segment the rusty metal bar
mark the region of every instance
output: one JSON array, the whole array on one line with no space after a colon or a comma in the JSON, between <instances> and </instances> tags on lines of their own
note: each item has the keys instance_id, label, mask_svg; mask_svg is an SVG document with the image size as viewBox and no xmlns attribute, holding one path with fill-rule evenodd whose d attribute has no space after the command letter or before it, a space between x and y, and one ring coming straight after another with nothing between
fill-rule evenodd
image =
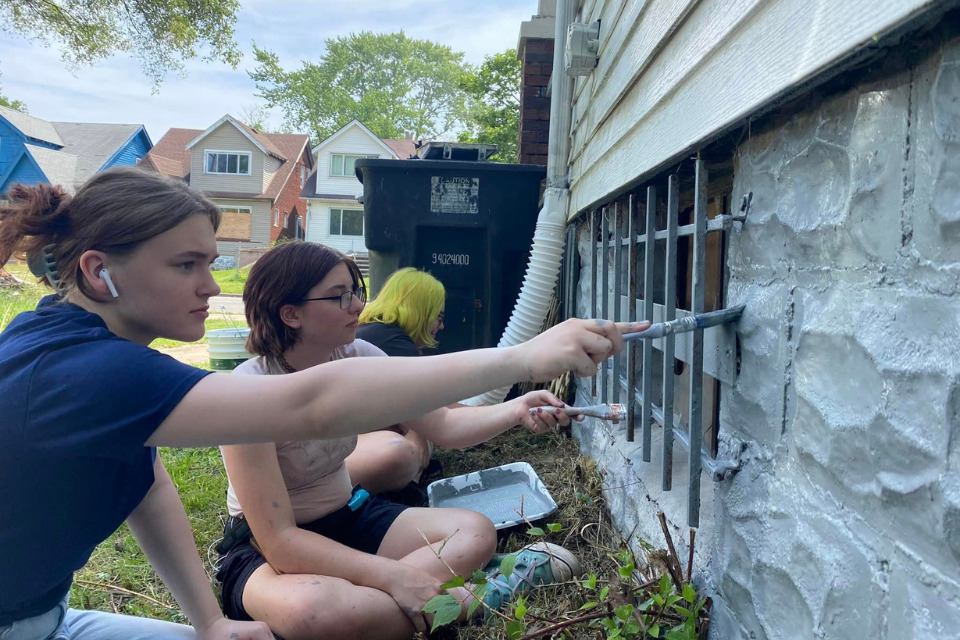
<instances>
[{"instance_id":1,"label":"rusty metal bar","mask_svg":"<svg viewBox=\"0 0 960 640\"><path fill-rule=\"evenodd\" d=\"M622 292L623 257L622 242L621 208L618 201L613 204L614 210L615 243L614 248L614 304L613 317L615 322L623 321L621 300ZM614 380L618 380L622 370L622 359L621 354L617 354L613 359ZM614 383L612 391L612 401L615 405L620 403L620 385Z\"/></svg>"},{"instance_id":2,"label":"rusty metal bar","mask_svg":"<svg viewBox=\"0 0 960 640\"><path fill-rule=\"evenodd\" d=\"M654 301L653 296L654 285L655 232L657 197L656 187L651 186L647 188L645 234L647 240L644 244L644 287L643 294L645 318L652 318ZM643 400L641 417L642 421L642 458L644 462L651 462L652 415L651 411L653 378L653 346L651 340L645 340L643 347L643 371L642 388Z\"/></svg>"},{"instance_id":3,"label":"rusty metal bar","mask_svg":"<svg viewBox=\"0 0 960 640\"><path fill-rule=\"evenodd\" d=\"M628 282L627 286L628 294L628 320L634 323L637 319L638 273L637 264L637 243L635 239L635 216L634 197L631 193L628 200L627 221L627 236L632 239L628 246ZM629 342L626 348L627 356L627 377L628 383L627 394L627 440L633 443L635 436L635 395L633 391L636 385L636 365L638 345L634 342Z\"/></svg>"},{"instance_id":4,"label":"rusty metal bar","mask_svg":"<svg viewBox=\"0 0 960 640\"><path fill-rule=\"evenodd\" d=\"M668 491L672 489L673 442L674 428L673 416L674 398L674 364L676 341L675 335L668 335L664 337L663 360L663 414L662 489ZM665 263L665 321L670 321L676 318L676 284L678 268L677 263L677 234L679 209L679 177L673 173L668 179L667 202L667 215Z\"/></svg>"},{"instance_id":5,"label":"rusty metal bar","mask_svg":"<svg viewBox=\"0 0 960 640\"><path fill-rule=\"evenodd\" d=\"M689 419L688 427L689 447L688 454L689 466L688 527L699 527L701 459L700 455L702 436L703 411L702 402L703 370L703 331L699 329L693 332L693 346L690 370ZM698 157L696 161L694 220L691 305L691 313L696 314L703 313L705 305L705 250L707 210L707 170L702 158Z\"/></svg>"},{"instance_id":6,"label":"rusty metal bar","mask_svg":"<svg viewBox=\"0 0 960 640\"><path fill-rule=\"evenodd\" d=\"M601 210L601 234L602 260L601 265L602 271L601 278L602 282L601 299L602 310L601 317L605 318L609 317L610 308L609 301L609 263L610 259L609 242L609 225L608 208L604 206ZM603 360L601 367L601 401L605 403L609 402L609 391L610 365L608 360Z\"/></svg>"}]
</instances>

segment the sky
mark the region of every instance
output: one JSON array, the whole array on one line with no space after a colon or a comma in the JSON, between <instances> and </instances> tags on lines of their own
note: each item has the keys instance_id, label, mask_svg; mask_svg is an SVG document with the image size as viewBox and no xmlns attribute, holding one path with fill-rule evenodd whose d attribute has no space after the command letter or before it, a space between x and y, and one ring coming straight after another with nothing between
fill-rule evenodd
<instances>
[{"instance_id":1,"label":"sky","mask_svg":"<svg viewBox=\"0 0 960 640\"><path fill-rule=\"evenodd\" d=\"M246 71L253 68L252 43L277 53L285 69L300 67L300 60L315 61L322 55L324 39L365 30L381 33L403 31L410 37L435 41L463 52L468 63L480 64L485 56L516 47L521 23L537 12L537 0L367 0L359 3L342 0L295 0L282 4L272 0L242 0L236 26L236 40L244 56L236 70L221 62L189 61L186 79L170 73L155 94L152 82L141 73L139 63L121 55L71 72L61 60L58 48L0 30L0 87L7 98L24 102L30 114L49 121L128 123L143 124L154 143L171 127L205 129L227 113L238 117L243 107L262 103ZM277 108L271 113L270 124L279 127L283 117Z\"/></svg>"}]
</instances>

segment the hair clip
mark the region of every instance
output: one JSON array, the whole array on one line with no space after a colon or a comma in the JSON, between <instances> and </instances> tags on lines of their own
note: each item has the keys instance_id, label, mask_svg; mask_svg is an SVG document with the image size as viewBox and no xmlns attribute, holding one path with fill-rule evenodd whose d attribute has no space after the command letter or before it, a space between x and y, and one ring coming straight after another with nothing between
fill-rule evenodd
<instances>
[{"instance_id":1,"label":"hair clip","mask_svg":"<svg viewBox=\"0 0 960 640\"><path fill-rule=\"evenodd\" d=\"M55 245L51 243L42 247L40 251L31 256L28 256L27 263L28 267L32 274L39 278L45 277L53 289L58 292L60 291L60 280L56 262L53 256L53 252Z\"/></svg>"}]
</instances>

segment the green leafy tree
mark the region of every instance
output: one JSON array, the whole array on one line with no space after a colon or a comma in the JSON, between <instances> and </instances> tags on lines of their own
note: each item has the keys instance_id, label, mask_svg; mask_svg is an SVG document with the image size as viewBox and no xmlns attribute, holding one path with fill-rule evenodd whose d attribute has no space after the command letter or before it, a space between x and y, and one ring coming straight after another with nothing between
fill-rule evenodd
<instances>
[{"instance_id":1,"label":"green leafy tree","mask_svg":"<svg viewBox=\"0 0 960 640\"><path fill-rule=\"evenodd\" d=\"M459 135L460 142L474 142L498 145L498 152L492 159L503 162L517 162L519 127L521 66L515 50L508 50L502 53L487 56L478 69L462 77L461 87L467 95L463 119L467 129Z\"/></svg>"},{"instance_id":2,"label":"green leafy tree","mask_svg":"<svg viewBox=\"0 0 960 640\"><path fill-rule=\"evenodd\" d=\"M203 60L221 60L236 68L241 56L233 38L239 0L0 0L0 30L48 43L57 42L64 61L71 67L90 65L117 52L127 53L139 61L145 75L159 85L169 70L184 74L184 61L198 57L197 47L205 46L210 50Z\"/></svg>"},{"instance_id":3,"label":"green leafy tree","mask_svg":"<svg viewBox=\"0 0 960 640\"><path fill-rule=\"evenodd\" d=\"M288 71L281 67L277 54L253 45L257 66L248 74L257 84L257 96L282 109L287 127L310 132L315 139L322 140L354 119L358 119L380 138L399 138L408 129L421 138L434 138L451 129L462 109L463 95L459 82L466 71L462 53L434 42L409 38L402 32L389 34L359 33L325 40L325 52L318 62L302 62L300 69Z\"/></svg>"}]
</instances>

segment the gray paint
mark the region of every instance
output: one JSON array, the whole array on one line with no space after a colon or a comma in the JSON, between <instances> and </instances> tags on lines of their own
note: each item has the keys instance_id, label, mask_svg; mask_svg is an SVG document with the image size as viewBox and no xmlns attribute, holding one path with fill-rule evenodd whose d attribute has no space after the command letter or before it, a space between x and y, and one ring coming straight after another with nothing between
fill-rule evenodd
<instances>
[{"instance_id":1,"label":"gray paint","mask_svg":"<svg viewBox=\"0 0 960 640\"><path fill-rule=\"evenodd\" d=\"M741 362L739 379L722 387L720 458L743 447L741 472L717 484L704 477L696 580L716 598L711 638L808 638L922 640L960 637L960 181L960 37L928 48L929 57L912 65L901 63L825 98L812 95L786 123L752 135L740 144L735 155L734 201L750 190L754 195L749 220L729 233L727 304L747 304L738 328ZM618 426L590 420L573 428L584 449L602 464L611 512L619 528L663 545L655 513L662 508L673 524L685 522L684 490L659 491L659 461L644 465ZM588 277L578 285L579 313L586 316L590 305ZM580 228L577 242L585 266L591 255L587 232ZM580 385L578 404L590 404L589 385ZM686 540L686 528L674 526L673 537Z\"/></svg>"}]
</instances>

